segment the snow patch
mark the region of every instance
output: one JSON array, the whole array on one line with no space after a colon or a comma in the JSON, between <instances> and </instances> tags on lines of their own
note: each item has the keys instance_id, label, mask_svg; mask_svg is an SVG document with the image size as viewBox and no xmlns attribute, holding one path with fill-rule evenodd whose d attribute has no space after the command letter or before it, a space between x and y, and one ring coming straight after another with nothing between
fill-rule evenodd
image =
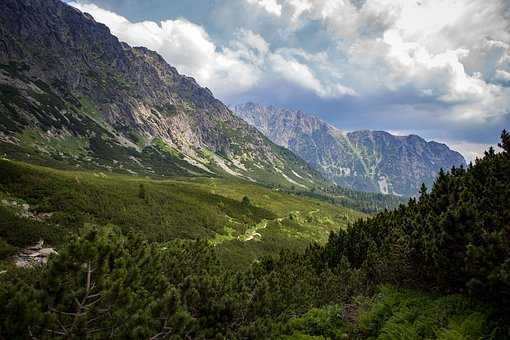
<instances>
[{"instance_id":1,"label":"snow patch","mask_svg":"<svg viewBox=\"0 0 510 340\"><path fill-rule=\"evenodd\" d=\"M380 176L378 182L380 192L387 195L390 193L389 190L389 185L388 178L385 176Z\"/></svg>"}]
</instances>

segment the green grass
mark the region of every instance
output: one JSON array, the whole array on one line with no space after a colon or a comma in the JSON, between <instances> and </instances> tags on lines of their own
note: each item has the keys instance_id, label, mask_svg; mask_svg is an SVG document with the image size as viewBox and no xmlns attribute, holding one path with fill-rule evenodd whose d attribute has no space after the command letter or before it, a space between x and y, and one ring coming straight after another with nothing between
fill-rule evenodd
<instances>
[{"instance_id":1,"label":"green grass","mask_svg":"<svg viewBox=\"0 0 510 340\"><path fill-rule=\"evenodd\" d=\"M51 137L47 136L43 137L39 130L35 129L26 129L16 135L20 141L22 146L30 150L52 154L63 154L75 157L82 156L86 156L89 145L87 139L70 135L55 137Z\"/></svg>"},{"instance_id":2,"label":"green grass","mask_svg":"<svg viewBox=\"0 0 510 340\"><path fill-rule=\"evenodd\" d=\"M0 235L9 243L17 246L42 238L58 244L62 239L51 233L58 231L58 236L75 232L85 224L90 223L100 225L113 224L118 226L125 232L132 230L141 231L149 241L165 241L175 239L207 239L217 250L228 264L242 267L259 257L276 253L283 249L303 250L311 242L325 242L330 232L346 226L348 222L366 215L317 200L301 198L242 181L211 178L175 178L167 180L158 180L142 177L90 171L65 171L0 159L0 191L11 197L27 202L34 213L53 213L51 219L43 222L26 221L22 235L11 235L6 224L1 228ZM4 207L0 212L11 220L17 221L14 225L24 225L22 221ZM241 202L246 195L250 199L248 204ZM36 223L41 226L33 226L29 223Z\"/></svg>"},{"instance_id":3,"label":"green grass","mask_svg":"<svg viewBox=\"0 0 510 340\"><path fill-rule=\"evenodd\" d=\"M168 154L173 157L182 159L183 155L176 149L167 144L163 139L159 138L155 138L153 141L153 145L157 147L160 150Z\"/></svg>"},{"instance_id":4,"label":"green grass","mask_svg":"<svg viewBox=\"0 0 510 340\"><path fill-rule=\"evenodd\" d=\"M101 113L97 110L96 106L92 101L90 98L83 96L84 97L80 97L79 101L81 105L81 112L96 120L98 120L102 121L103 119Z\"/></svg>"}]
</instances>

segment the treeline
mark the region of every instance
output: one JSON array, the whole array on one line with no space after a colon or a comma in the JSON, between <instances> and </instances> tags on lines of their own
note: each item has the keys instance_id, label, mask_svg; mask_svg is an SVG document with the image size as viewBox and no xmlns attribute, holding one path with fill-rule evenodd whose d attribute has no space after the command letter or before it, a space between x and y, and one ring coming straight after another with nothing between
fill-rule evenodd
<instances>
[{"instance_id":1,"label":"treeline","mask_svg":"<svg viewBox=\"0 0 510 340\"><path fill-rule=\"evenodd\" d=\"M397 208L398 206L407 202L408 198L401 197L393 195L385 195L380 193L362 192L333 185L333 186L318 188L313 188L307 191L295 191L291 193L301 196L309 197L321 200L367 213L374 213Z\"/></svg>"}]
</instances>

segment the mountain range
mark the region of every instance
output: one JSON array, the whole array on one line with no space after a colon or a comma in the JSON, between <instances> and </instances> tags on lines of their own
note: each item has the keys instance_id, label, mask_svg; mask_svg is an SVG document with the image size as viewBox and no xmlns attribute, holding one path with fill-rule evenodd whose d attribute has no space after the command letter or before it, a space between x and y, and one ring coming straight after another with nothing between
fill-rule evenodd
<instances>
[{"instance_id":1,"label":"mountain range","mask_svg":"<svg viewBox=\"0 0 510 340\"><path fill-rule=\"evenodd\" d=\"M356 131L346 133L318 118L299 111L247 103L233 108L237 115L255 127L275 143L291 150L324 176L341 186L357 190L407 196L415 196L423 183L430 187L441 168L447 171L454 166L465 166L466 162L460 153L450 150L446 145L432 141L428 142L416 135L404 136L396 136L383 131Z\"/></svg>"},{"instance_id":2,"label":"mountain range","mask_svg":"<svg viewBox=\"0 0 510 340\"><path fill-rule=\"evenodd\" d=\"M49 163L58 163L75 167L108 169L146 175L215 176L227 176L270 185L293 186L305 188L324 182L323 178L293 153L273 143L261 133L236 116L206 88L199 86L194 79L180 74L156 53L142 47L131 47L114 37L105 25L98 23L90 16L58 0L3 0L0 5L0 153L7 157Z\"/></svg>"},{"instance_id":3,"label":"mountain range","mask_svg":"<svg viewBox=\"0 0 510 340\"><path fill-rule=\"evenodd\" d=\"M75 167L114 170L134 174L164 176L209 176L231 177L274 186L291 187L306 190L325 185L328 181L356 190L408 196L416 194L422 182L430 185L440 169L466 164L462 156L443 144L428 142L417 136L399 137L384 132L364 131L345 133L317 118L306 115L302 112L250 104L234 107L235 114L206 88L200 87L194 79L180 74L158 54L143 47L132 47L118 40L105 25L98 23L90 16L58 0L4 0L0 5L0 154L17 159Z\"/></svg>"}]
</instances>

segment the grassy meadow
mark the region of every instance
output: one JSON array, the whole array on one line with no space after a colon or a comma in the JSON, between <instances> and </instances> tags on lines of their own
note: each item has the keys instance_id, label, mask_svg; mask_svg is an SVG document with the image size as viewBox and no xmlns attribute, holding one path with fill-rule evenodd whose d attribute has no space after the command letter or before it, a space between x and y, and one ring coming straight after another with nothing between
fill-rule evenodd
<instances>
[{"instance_id":1,"label":"grassy meadow","mask_svg":"<svg viewBox=\"0 0 510 340\"><path fill-rule=\"evenodd\" d=\"M86 224L101 225L113 224L121 228L124 232L137 231L150 241L166 241L176 239L204 239L214 246L228 265L243 266L262 256L276 253L282 249L301 250L312 242L325 243L330 232L346 227L348 223L365 216L363 213L330 204L323 201L291 195L250 183L226 179L198 177L190 178L157 179L93 171L72 171L60 170L7 160L0 160L0 213L2 217L0 235L7 245L19 247L35 242L42 238L48 243L57 247L71 234L76 232Z\"/></svg>"}]
</instances>

